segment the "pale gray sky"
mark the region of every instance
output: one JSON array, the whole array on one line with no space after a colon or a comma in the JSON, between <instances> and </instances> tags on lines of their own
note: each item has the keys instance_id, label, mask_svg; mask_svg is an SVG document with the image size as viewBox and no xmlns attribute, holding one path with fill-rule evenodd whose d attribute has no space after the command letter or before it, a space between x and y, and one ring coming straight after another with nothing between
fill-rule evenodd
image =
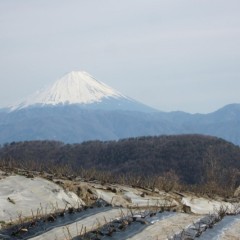
<instances>
[{"instance_id":1,"label":"pale gray sky","mask_svg":"<svg viewBox=\"0 0 240 240\"><path fill-rule=\"evenodd\" d=\"M123 93L144 103L163 111L180 110L190 112L210 112L230 103L240 103L240 0L87 0L43 0L39 1L27 0L0 0L0 107L11 104L56 80L64 74L73 70L85 70L95 77Z\"/></svg>"}]
</instances>

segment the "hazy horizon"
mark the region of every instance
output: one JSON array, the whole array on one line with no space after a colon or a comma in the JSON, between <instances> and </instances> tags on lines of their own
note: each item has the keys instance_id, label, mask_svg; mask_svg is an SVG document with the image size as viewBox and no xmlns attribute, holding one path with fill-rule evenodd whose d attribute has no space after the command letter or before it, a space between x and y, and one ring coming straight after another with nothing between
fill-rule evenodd
<instances>
[{"instance_id":1,"label":"hazy horizon","mask_svg":"<svg viewBox=\"0 0 240 240\"><path fill-rule=\"evenodd\" d=\"M11 105L52 83L68 72L75 70L85 70L96 78L124 94L154 108L164 111L183 111L193 113L210 113L230 103L240 103L240 96L237 91L240 87L240 71L239 67L240 59L240 19L238 11L240 2L236 0L225 1L223 0L205 1L184 0L180 2L169 0L132 0L128 1L104 0L100 2L95 0L85 1L74 0L70 2L58 0L36 2L11 0L0 2L0 28L1 32L0 43L0 65L0 107Z\"/></svg>"}]
</instances>

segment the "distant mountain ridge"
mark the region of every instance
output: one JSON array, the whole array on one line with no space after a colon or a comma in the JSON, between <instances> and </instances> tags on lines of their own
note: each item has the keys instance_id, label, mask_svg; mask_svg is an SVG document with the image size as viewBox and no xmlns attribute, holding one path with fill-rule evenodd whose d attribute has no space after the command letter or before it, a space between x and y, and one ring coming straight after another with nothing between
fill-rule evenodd
<instances>
[{"instance_id":1,"label":"distant mountain ridge","mask_svg":"<svg viewBox=\"0 0 240 240\"><path fill-rule=\"evenodd\" d=\"M0 110L0 144L8 142L31 140L53 140L62 141L66 143L76 143L91 140L114 140L131 137L165 135L178 134L204 134L219 137L232 142L232 143L240 145L240 104L234 104L228 105L212 113L206 114L191 114L183 112L162 112L154 109L127 97L103 83L98 81L89 74L85 72L71 72L61 78L48 88L34 95L22 102L9 108Z\"/></svg>"}]
</instances>

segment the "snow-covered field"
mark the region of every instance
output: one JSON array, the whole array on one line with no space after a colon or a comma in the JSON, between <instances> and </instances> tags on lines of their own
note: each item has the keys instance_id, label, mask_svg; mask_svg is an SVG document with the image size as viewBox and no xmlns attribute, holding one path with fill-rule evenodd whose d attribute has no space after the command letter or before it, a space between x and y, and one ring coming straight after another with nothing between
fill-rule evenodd
<instances>
[{"instance_id":1,"label":"snow-covered field","mask_svg":"<svg viewBox=\"0 0 240 240\"><path fill-rule=\"evenodd\" d=\"M35 176L26 174L19 175L0 173L0 222L3 226L0 230L0 239L74 239L81 234L89 232L93 234L98 235L98 239L173 239L174 236L180 236L182 232L196 228L200 221L222 207L233 209L233 204L202 197L197 197L189 193L188 194L168 193L160 191L151 192L151 190L118 185L102 184L95 182L87 182L77 179L72 181L65 179L56 179L48 180L39 176ZM228 216L207 230L201 235L200 239L239 239L240 235L240 215ZM82 209L72 213L61 217L60 221L55 220L61 215L54 214L56 210L73 208ZM103 207L101 205L88 208L85 206L100 199L112 206ZM47 214L48 218L41 222L37 220L37 213L41 217ZM12 229L20 235L11 235L11 230L5 229ZM18 224L16 228L7 224ZM24 224L24 221L31 225ZM43 225L37 228L36 225ZM123 235L122 227L125 230ZM188 205L188 211L185 210Z\"/></svg>"},{"instance_id":2,"label":"snow-covered field","mask_svg":"<svg viewBox=\"0 0 240 240\"><path fill-rule=\"evenodd\" d=\"M82 200L78 198L76 194L72 192L67 192L62 188L52 182L42 178L37 177L33 178L28 178L24 176L14 175L16 176L9 176L1 180L0 181L0 221L5 221L14 220L18 219L20 215L23 217L30 216L38 211L43 211L43 213L48 213L52 211L56 208L65 208L67 204L67 206L76 206L79 204L84 204Z\"/></svg>"}]
</instances>

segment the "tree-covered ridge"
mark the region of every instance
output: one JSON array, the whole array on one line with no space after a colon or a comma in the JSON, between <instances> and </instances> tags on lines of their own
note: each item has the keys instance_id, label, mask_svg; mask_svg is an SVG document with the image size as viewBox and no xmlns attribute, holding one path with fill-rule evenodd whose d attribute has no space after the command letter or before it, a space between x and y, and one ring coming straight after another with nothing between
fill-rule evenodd
<instances>
[{"instance_id":1,"label":"tree-covered ridge","mask_svg":"<svg viewBox=\"0 0 240 240\"><path fill-rule=\"evenodd\" d=\"M31 168L37 168L46 169L52 165L70 168L73 172L77 172L80 168L89 169L93 168L104 171L109 171L114 174L130 174L138 176L160 176L171 171L179 178L182 183L191 184L204 184L207 182L215 182L222 185L230 185L235 187L240 183L239 179L240 163L240 148L224 140L214 137L198 135L178 135L174 136L143 137L124 139L117 141L105 141L107 142L95 141L86 142L79 144L65 144L61 142L47 141L12 142L12 143L3 145L0 149L0 156L3 161L14 161L20 164L27 165Z\"/></svg>"}]
</instances>

